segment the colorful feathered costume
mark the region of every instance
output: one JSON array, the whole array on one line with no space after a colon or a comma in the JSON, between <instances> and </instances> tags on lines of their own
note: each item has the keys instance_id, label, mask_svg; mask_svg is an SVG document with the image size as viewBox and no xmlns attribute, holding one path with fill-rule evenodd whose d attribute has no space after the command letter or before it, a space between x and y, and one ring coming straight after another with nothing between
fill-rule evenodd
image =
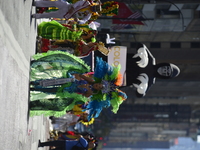
<instances>
[{"instance_id":1,"label":"colorful feathered costume","mask_svg":"<svg viewBox=\"0 0 200 150\"><path fill-rule=\"evenodd\" d=\"M122 83L122 77L120 74L120 66L117 67L108 65L108 63L107 63L100 58L97 58L96 66L94 74L94 79L96 83L102 83L103 85L103 89L91 97L91 100L87 106L86 110L89 110L89 115L88 119L94 118L98 117L103 108L106 108L110 106L111 104L113 113L117 113L119 107L124 100L127 99L127 95L125 93L118 89L119 85L120 87Z\"/></svg>"}]
</instances>

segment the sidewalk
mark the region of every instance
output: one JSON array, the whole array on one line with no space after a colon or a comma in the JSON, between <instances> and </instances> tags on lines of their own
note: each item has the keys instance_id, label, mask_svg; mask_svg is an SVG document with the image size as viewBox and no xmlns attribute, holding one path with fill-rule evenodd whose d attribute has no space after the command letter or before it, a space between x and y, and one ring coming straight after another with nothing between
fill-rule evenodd
<instances>
[{"instance_id":1,"label":"sidewalk","mask_svg":"<svg viewBox=\"0 0 200 150\"><path fill-rule=\"evenodd\" d=\"M50 137L49 132L52 128L51 121L49 118L50 117L45 117L42 115L43 116L38 116L30 117L29 120L28 128L27 133L28 137L30 137L31 143L31 150L49 150L49 147L39 148L38 147L38 140L40 139L42 141L47 141Z\"/></svg>"},{"instance_id":2,"label":"sidewalk","mask_svg":"<svg viewBox=\"0 0 200 150\"><path fill-rule=\"evenodd\" d=\"M29 122L27 131L27 135L30 137L31 143L31 149L29 150L49 150L49 147L39 148L38 147L38 142L39 140L43 141L47 141L50 137L49 131L52 129L51 119L50 121L49 117L46 117L42 115L41 116L37 116L31 117L29 118ZM50 19L36 19L36 23L38 26L41 22L45 21L46 22L50 21Z\"/></svg>"}]
</instances>

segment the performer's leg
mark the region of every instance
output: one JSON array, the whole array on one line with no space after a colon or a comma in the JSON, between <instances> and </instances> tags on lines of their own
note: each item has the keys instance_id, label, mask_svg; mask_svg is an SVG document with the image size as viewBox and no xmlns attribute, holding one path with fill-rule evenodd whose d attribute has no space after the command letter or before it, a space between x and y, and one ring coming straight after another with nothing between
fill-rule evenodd
<instances>
[{"instance_id":1,"label":"performer's leg","mask_svg":"<svg viewBox=\"0 0 200 150\"><path fill-rule=\"evenodd\" d=\"M46 142L40 142L40 139L39 142L38 147L51 146L57 146L55 147L65 148L66 142L67 141L60 141L62 140L58 141L60 140Z\"/></svg>"},{"instance_id":2,"label":"performer's leg","mask_svg":"<svg viewBox=\"0 0 200 150\"><path fill-rule=\"evenodd\" d=\"M36 7L57 7L58 9L59 10L47 13L37 14L33 14L32 17L37 19L42 18L63 18L63 17L69 9L69 7L70 9L72 4L66 3L68 2L58 1L37 1L34 3Z\"/></svg>"},{"instance_id":3,"label":"performer's leg","mask_svg":"<svg viewBox=\"0 0 200 150\"><path fill-rule=\"evenodd\" d=\"M37 19L44 18L63 18L63 15L59 13L59 10L55 11L52 12L39 14L40 13L34 14L33 13L32 17Z\"/></svg>"},{"instance_id":4,"label":"performer's leg","mask_svg":"<svg viewBox=\"0 0 200 150\"><path fill-rule=\"evenodd\" d=\"M30 84L33 85L39 85L39 82L35 81L30 81Z\"/></svg>"},{"instance_id":5,"label":"performer's leg","mask_svg":"<svg viewBox=\"0 0 200 150\"><path fill-rule=\"evenodd\" d=\"M58 10L62 9L66 9L67 7L67 10L70 5L70 7L73 5L67 2L59 1L35 1L34 4L36 7L56 7L60 9Z\"/></svg>"},{"instance_id":6,"label":"performer's leg","mask_svg":"<svg viewBox=\"0 0 200 150\"><path fill-rule=\"evenodd\" d=\"M60 2L56 1L35 1L34 4L36 7L57 7L58 4L62 2L58 1Z\"/></svg>"},{"instance_id":7,"label":"performer's leg","mask_svg":"<svg viewBox=\"0 0 200 150\"><path fill-rule=\"evenodd\" d=\"M38 91L46 93L56 94L56 93L58 89L57 87L51 88L40 88L34 87L36 88L30 88L31 91Z\"/></svg>"}]
</instances>

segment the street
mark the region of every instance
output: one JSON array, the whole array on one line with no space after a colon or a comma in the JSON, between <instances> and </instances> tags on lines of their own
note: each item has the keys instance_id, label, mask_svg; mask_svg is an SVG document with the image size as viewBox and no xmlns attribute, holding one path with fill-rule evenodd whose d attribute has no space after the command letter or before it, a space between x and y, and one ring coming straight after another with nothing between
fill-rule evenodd
<instances>
[{"instance_id":1,"label":"street","mask_svg":"<svg viewBox=\"0 0 200 150\"><path fill-rule=\"evenodd\" d=\"M1 149L8 150L14 149L19 150L37 150L38 140L44 141L49 138L49 127L50 123L48 118L43 116L31 117L29 119L29 110L28 106L29 102L29 77L30 63L31 57L35 52L36 42L37 26L36 20L30 18L30 15L35 12L35 7L32 7L32 0L23 0L19 1L7 0L0 0L0 61L1 59L0 68L0 92L0 98L1 102L0 109L1 110L0 117L0 131L1 135L0 140L0 145ZM38 148L41 149L49 149L48 148Z\"/></svg>"}]
</instances>

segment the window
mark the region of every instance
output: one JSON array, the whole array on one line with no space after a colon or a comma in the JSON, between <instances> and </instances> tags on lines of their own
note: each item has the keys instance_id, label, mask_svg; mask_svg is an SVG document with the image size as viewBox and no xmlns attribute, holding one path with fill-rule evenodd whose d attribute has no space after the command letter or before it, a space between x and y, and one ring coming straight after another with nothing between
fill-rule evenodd
<instances>
[{"instance_id":1,"label":"window","mask_svg":"<svg viewBox=\"0 0 200 150\"><path fill-rule=\"evenodd\" d=\"M161 10L162 9L166 10L170 8L171 4L157 4L155 8L157 10Z\"/></svg>"},{"instance_id":2,"label":"window","mask_svg":"<svg viewBox=\"0 0 200 150\"><path fill-rule=\"evenodd\" d=\"M150 44L150 48L161 48L161 43L159 42L151 42Z\"/></svg>"},{"instance_id":3,"label":"window","mask_svg":"<svg viewBox=\"0 0 200 150\"><path fill-rule=\"evenodd\" d=\"M184 4L183 8L181 9L196 9L198 6L198 4Z\"/></svg>"},{"instance_id":4,"label":"window","mask_svg":"<svg viewBox=\"0 0 200 150\"><path fill-rule=\"evenodd\" d=\"M167 9L157 9L156 12L156 18L161 19L167 19L165 18L172 19L176 19L180 18L180 12L178 11L170 11Z\"/></svg>"},{"instance_id":5,"label":"window","mask_svg":"<svg viewBox=\"0 0 200 150\"><path fill-rule=\"evenodd\" d=\"M198 42L191 42L191 48L200 48L200 43Z\"/></svg>"},{"instance_id":6,"label":"window","mask_svg":"<svg viewBox=\"0 0 200 150\"><path fill-rule=\"evenodd\" d=\"M181 43L179 42L171 42L170 44L170 48L181 48Z\"/></svg>"}]
</instances>

